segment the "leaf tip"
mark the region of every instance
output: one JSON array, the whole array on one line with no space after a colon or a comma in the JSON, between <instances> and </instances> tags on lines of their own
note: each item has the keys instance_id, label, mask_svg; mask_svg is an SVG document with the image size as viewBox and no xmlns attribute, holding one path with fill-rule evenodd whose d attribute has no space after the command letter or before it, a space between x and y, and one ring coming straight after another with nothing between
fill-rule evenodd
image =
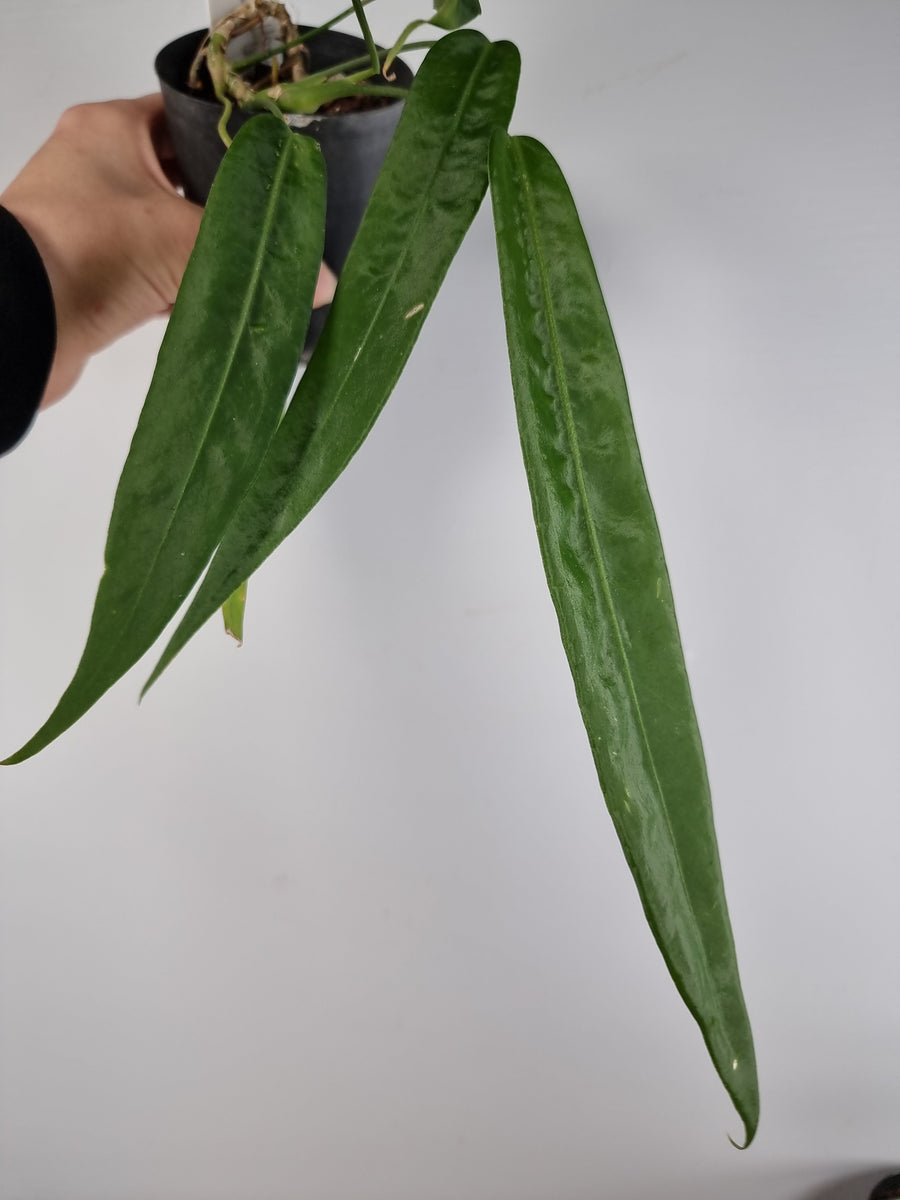
<instances>
[{"instance_id":1,"label":"leaf tip","mask_svg":"<svg viewBox=\"0 0 900 1200\"><path fill-rule=\"evenodd\" d=\"M746 1150L751 1146L757 1133L759 1121L759 1105L758 1098L753 1096L748 1104L737 1105L738 1114L744 1126L744 1142L738 1142L728 1134L728 1140L736 1150Z\"/></svg>"},{"instance_id":2,"label":"leaf tip","mask_svg":"<svg viewBox=\"0 0 900 1200\"><path fill-rule=\"evenodd\" d=\"M729 1133L728 1140L733 1147L740 1151L747 1150L753 1141L756 1133L756 1129L755 1125L751 1126L745 1124L745 1134L743 1142L738 1142L733 1139Z\"/></svg>"},{"instance_id":3,"label":"leaf tip","mask_svg":"<svg viewBox=\"0 0 900 1200\"><path fill-rule=\"evenodd\" d=\"M30 749L28 744L1 761L0 759L0 767L8 767L18 765L25 761L36 754L40 748Z\"/></svg>"}]
</instances>

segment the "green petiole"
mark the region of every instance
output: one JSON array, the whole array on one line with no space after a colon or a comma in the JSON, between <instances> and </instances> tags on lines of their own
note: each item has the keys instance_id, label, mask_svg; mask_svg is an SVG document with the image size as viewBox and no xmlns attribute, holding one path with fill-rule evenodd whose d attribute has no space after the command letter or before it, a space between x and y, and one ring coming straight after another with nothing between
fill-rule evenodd
<instances>
[{"instance_id":1,"label":"green petiole","mask_svg":"<svg viewBox=\"0 0 900 1200\"><path fill-rule=\"evenodd\" d=\"M353 0L353 8L359 24L361 33L368 52L374 73L378 73L380 69L380 62L377 48L365 14L363 0Z\"/></svg>"},{"instance_id":2,"label":"green petiole","mask_svg":"<svg viewBox=\"0 0 900 1200\"><path fill-rule=\"evenodd\" d=\"M355 9L351 6L321 25L312 29L280 47L268 50L243 60L235 61L232 65L234 70L239 72L265 61L272 57L297 46L308 42L331 29L336 25L354 14ZM375 0L361 0L362 4L367 5Z\"/></svg>"}]
</instances>

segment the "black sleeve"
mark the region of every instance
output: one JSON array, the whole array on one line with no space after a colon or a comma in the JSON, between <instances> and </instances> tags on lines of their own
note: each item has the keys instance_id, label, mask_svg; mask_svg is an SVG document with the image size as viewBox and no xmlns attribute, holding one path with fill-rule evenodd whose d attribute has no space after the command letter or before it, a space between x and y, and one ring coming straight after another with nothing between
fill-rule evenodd
<instances>
[{"instance_id":1,"label":"black sleeve","mask_svg":"<svg viewBox=\"0 0 900 1200\"><path fill-rule=\"evenodd\" d=\"M49 376L56 345L56 325L54 304L49 279L38 251L24 228L6 209L0 207L0 455L12 448L26 433L35 416Z\"/></svg>"}]
</instances>

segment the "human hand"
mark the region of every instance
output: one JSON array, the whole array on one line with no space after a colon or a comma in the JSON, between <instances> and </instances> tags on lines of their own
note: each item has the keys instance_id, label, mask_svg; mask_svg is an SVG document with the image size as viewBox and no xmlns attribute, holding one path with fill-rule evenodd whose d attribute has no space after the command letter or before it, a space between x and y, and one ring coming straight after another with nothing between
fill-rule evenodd
<instances>
[{"instance_id":1,"label":"human hand","mask_svg":"<svg viewBox=\"0 0 900 1200\"><path fill-rule=\"evenodd\" d=\"M42 403L43 408L64 396L77 381L89 357L153 317L170 313L199 227L203 209L178 195L175 159L167 136L161 96L152 95L141 98L80 105L65 111L52 135L0 196L0 202L23 224L41 255L51 284L57 320L57 349ZM334 276L323 263L316 290L315 305L327 304L334 292Z\"/></svg>"}]
</instances>

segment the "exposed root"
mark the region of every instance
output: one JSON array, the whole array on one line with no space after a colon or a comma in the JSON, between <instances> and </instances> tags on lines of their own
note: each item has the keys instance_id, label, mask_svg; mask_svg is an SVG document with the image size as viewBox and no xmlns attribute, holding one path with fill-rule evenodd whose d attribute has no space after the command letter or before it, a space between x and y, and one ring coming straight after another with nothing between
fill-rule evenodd
<instances>
[{"instance_id":1,"label":"exposed root","mask_svg":"<svg viewBox=\"0 0 900 1200\"><path fill-rule=\"evenodd\" d=\"M218 129L225 145L231 144L226 127L235 102L246 110L269 110L275 115L349 112L379 107L405 95L406 91L383 80L369 82L374 72L366 69L347 75L338 67L331 73L324 71L310 74L308 52L283 3L276 0L247 0L214 26L197 51L189 72L188 85L193 90L208 93L209 86L224 108ZM235 48L235 62L228 57L229 45L250 34L255 47L241 45Z\"/></svg>"},{"instance_id":2,"label":"exposed root","mask_svg":"<svg viewBox=\"0 0 900 1200\"><path fill-rule=\"evenodd\" d=\"M261 54L271 45L265 25L270 20L278 23L278 42L282 45L296 40L299 34L284 5L276 0L247 0L219 22L204 39L192 63L188 83L193 90L202 90L201 69L205 61L214 82L219 78L233 96L238 99L279 82L297 82L308 74L308 51L302 43L284 51L280 63L274 58L249 69L242 76L233 70L227 60L227 49L232 39L248 34L254 34ZM224 62L213 63L212 58L221 56Z\"/></svg>"}]
</instances>

